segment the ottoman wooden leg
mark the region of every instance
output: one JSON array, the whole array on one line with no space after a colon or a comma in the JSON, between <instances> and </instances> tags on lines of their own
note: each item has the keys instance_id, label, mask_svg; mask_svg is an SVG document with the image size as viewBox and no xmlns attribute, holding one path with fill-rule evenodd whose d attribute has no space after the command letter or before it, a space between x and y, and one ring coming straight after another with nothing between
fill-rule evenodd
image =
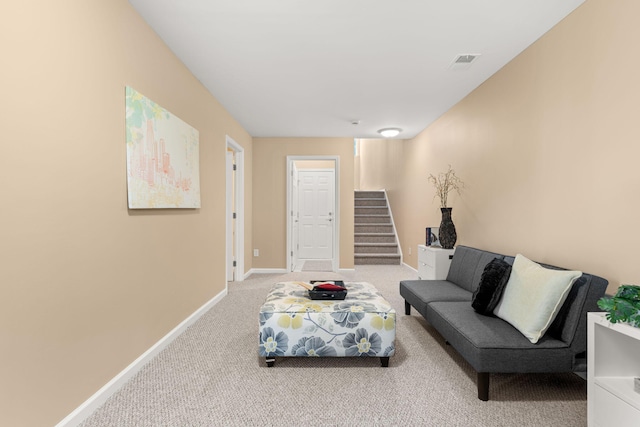
<instances>
[{"instance_id":1,"label":"ottoman wooden leg","mask_svg":"<svg viewBox=\"0 0 640 427\"><path fill-rule=\"evenodd\" d=\"M273 357L268 357L264 360L266 360L267 367L273 367L275 363L275 358Z\"/></svg>"},{"instance_id":2,"label":"ottoman wooden leg","mask_svg":"<svg viewBox=\"0 0 640 427\"><path fill-rule=\"evenodd\" d=\"M388 367L389 363L389 357L380 357L381 365L383 367Z\"/></svg>"}]
</instances>

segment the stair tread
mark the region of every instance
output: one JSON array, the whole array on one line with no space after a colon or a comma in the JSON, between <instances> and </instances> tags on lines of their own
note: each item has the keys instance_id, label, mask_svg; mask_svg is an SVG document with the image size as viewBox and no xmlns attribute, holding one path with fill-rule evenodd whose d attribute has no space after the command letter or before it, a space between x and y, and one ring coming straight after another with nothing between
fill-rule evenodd
<instances>
[{"instance_id":1,"label":"stair tread","mask_svg":"<svg viewBox=\"0 0 640 427\"><path fill-rule=\"evenodd\" d=\"M356 246L397 246L397 243L393 243L383 242L379 243L371 242L357 242L353 244Z\"/></svg>"},{"instance_id":2,"label":"stair tread","mask_svg":"<svg viewBox=\"0 0 640 427\"><path fill-rule=\"evenodd\" d=\"M393 233L385 233L367 232L361 232L359 233L354 233L354 235L359 236L369 235L380 236L395 236L395 234Z\"/></svg>"},{"instance_id":3,"label":"stair tread","mask_svg":"<svg viewBox=\"0 0 640 427\"><path fill-rule=\"evenodd\" d=\"M354 255L355 257L370 258L392 258L396 257L399 258L400 254L379 253L355 253Z\"/></svg>"},{"instance_id":4,"label":"stair tread","mask_svg":"<svg viewBox=\"0 0 640 427\"><path fill-rule=\"evenodd\" d=\"M361 242L357 242L353 245L356 246L370 247L377 248L390 248L394 246L398 246L398 244L396 243L371 243L367 242L363 243Z\"/></svg>"}]
</instances>

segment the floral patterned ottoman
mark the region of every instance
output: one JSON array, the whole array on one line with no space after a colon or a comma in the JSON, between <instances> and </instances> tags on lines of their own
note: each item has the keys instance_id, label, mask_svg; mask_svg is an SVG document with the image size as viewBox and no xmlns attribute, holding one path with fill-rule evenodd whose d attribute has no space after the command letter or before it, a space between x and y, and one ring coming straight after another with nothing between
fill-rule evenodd
<instances>
[{"instance_id":1,"label":"floral patterned ottoman","mask_svg":"<svg viewBox=\"0 0 640 427\"><path fill-rule=\"evenodd\" d=\"M261 308L259 315L259 354L266 358L267 366L273 366L276 356L303 357L380 357L382 367L388 367L389 357L395 354L395 311L374 286L368 283L344 283L349 292L344 300L313 300L309 299L307 290L294 282L284 282L274 285Z\"/></svg>"}]
</instances>

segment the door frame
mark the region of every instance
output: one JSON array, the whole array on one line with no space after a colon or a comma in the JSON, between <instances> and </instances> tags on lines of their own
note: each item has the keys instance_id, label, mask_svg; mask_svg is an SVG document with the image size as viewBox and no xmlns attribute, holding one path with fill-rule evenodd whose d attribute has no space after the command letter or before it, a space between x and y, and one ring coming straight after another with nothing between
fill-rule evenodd
<instances>
[{"instance_id":1,"label":"door frame","mask_svg":"<svg viewBox=\"0 0 640 427\"><path fill-rule=\"evenodd\" d=\"M225 244L226 248L225 253L226 260L225 265L225 281L229 276L228 268L231 261L236 260L236 265L234 271L234 281L243 281L245 277L244 266L244 230L245 226L244 221L245 214L244 209L244 148L226 134L225 155L225 165L226 163L226 152L229 148L234 152L236 169L235 172L235 183L232 193L227 192L226 199L226 242L231 241L230 235L233 231L233 227L229 213L233 208L233 201L235 198L236 226L235 238L232 245ZM226 186L233 185L233 183L226 182Z\"/></svg>"},{"instance_id":2,"label":"door frame","mask_svg":"<svg viewBox=\"0 0 640 427\"><path fill-rule=\"evenodd\" d=\"M234 172L233 167L235 160L235 153L229 149L226 151L225 164L225 192L226 196L225 215L225 246L225 260L226 282L234 281L235 277L235 267L232 265L235 258L233 236L234 225L233 214L235 207L233 203L234 197Z\"/></svg>"},{"instance_id":3,"label":"door frame","mask_svg":"<svg viewBox=\"0 0 640 427\"><path fill-rule=\"evenodd\" d=\"M333 234L333 258L331 261L333 271L338 271L340 255L339 251L340 243L340 190L340 156L309 155L311 156L287 156L287 184L286 182L287 204L286 216L287 224L286 249L286 265L287 271L291 272L296 266L292 264L294 258L292 240L294 234L293 230L294 224L293 218L292 193L292 180L294 163L301 160L324 161L334 161L334 203L335 210Z\"/></svg>"},{"instance_id":4,"label":"door frame","mask_svg":"<svg viewBox=\"0 0 640 427\"><path fill-rule=\"evenodd\" d=\"M289 216L291 221L291 236L287 238L287 244L295 242L299 240L299 227L294 226L300 222L294 216L293 208L299 201L299 185L295 182L299 180L299 171L296 166L295 162L292 162L291 167L291 172L289 175L291 178L289 195L291 195L291 207ZM291 267L290 271L294 271L295 267L298 263L298 251L290 251L287 247L287 253L290 253L291 259L288 263Z\"/></svg>"}]
</instances>

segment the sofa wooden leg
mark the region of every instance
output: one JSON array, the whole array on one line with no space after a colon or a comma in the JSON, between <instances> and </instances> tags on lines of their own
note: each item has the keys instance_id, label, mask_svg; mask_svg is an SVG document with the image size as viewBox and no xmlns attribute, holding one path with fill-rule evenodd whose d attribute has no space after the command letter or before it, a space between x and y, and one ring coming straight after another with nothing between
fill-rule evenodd
<instances>
[{"instance_id":1,"label":"sofa wooden leg","mask_svg":"<svg viewBox=\"0 0 640 427\"><path fill-rule=\"evenodd\" d=\"M488 372L477 372L477 383L478 399L485 401L489 401L489 384L490 380Z\"/></svg>"},{"instance_id":2,"label":"sofa wooden leg","mask_svg":"<svg viewBox=\"0 0 640 427\"><path fill-rule=\"evenodd\" d=\"M405 315L410 315L411 313L411 306L405 299Z\"/></svg>"}]
</instances>

